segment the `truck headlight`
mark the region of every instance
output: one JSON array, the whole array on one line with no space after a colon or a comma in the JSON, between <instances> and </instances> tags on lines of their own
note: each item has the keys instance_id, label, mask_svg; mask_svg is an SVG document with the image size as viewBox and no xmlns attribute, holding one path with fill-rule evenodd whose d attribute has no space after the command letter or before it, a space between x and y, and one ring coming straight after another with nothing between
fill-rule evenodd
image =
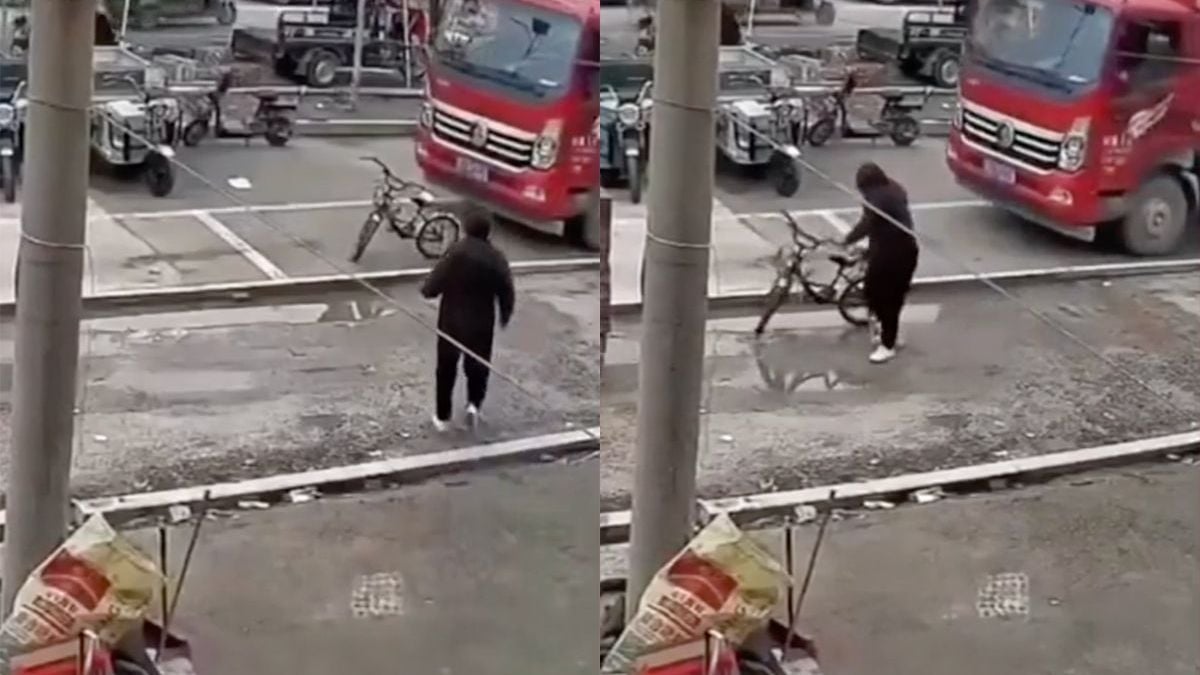
<instances>
[{"instance_id":1,"label":"truck headlight","mask_svg":"<svg viewBox=\"0 0 1200 675\"><path fill-rule=\"evenodd\" d=\"M961 103L955 103L952 118L952 125L955 129L960 130L963 128L964 120L964 113Z\"/></svg>"},{"instance_id":2,"label":"truck headlight","mask_svg":"<svg viewBox=\"0 0 1200 675\"><path fill-rule=\"evenodd\" d=\"M618 106L617 113L618 122L622 125L628 127L636 126L640 118L641 112L636 104L628 103Z\"/></svg>"},{"instance_id":3,"label":"truck headlight","mask_svg":"<svg viewBox=\"0 0 1200 675\"><path fill-rule=\"evenodd\" d=\"M419 118L419 123L421 127L428 129L432 128L434 115L432 104L424 102L421 107Z\"/></svg>"},{"instance_id":4,"label":"truck headlight","mask_svg":"<svg viewBox=\"0 0 1200 675\"><path fill-rule=\"evenodd\" d=\"M0 126L8 126L15 120L15 108L10 104L0 104Z\"/></svg>"},{"instance_id":5,"label":"truck headlight","mask_svg":"<svg viewBox=\"0 0 1200 675\"><path fill-rule=\"evenodd\" d=\"M1089 118L1081 118L1076 120L1062 141L1058 161L1059 168L1064 171L1071 172L1079 171L1083 166L1086 160L1088 133L1090 122Z\"/></svg>"},{"instance_id":6,"label":"truck headlight","mask_svg":"<svg viewBox=\"0 0 1200 675\"><path fill-rule=\"evenodd\" d=\"M549 122L534 143L532 150L531 165L534 169L547 170L554 166L558 158L562 125L561 119L554 119Z\"/></svg>"}]
</instances>

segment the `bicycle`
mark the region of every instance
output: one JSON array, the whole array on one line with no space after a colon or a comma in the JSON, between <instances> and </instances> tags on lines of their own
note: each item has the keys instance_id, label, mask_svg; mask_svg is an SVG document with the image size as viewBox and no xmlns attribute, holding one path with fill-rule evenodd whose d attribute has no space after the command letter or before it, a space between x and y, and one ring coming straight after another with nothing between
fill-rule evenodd
<instances>
[{"instance_id":1,"label":"bicycle","mask_svg":"<svg viewBox=\"0 0 1200 675\"><path fill-rule=\"evenodd\" d=\"M384 162L375 157L363 157L362 160L373 162L381 168L382 175L375 188L372 200L372 210L361 228L350 261L357 264L380 227L386 222L389 228L401 239L415 239L416 248L427 259L439 259L460 236L461 224L456 216L448 212L431 209L435 200L434 196L420 184L397 177Z\"/></svg>"},{"instance_id":2,"label":"bicycle","mask_svg":"<svg viewBox=\"0 0 1200 675\"><path fill-rule=\"evenodd\" d=\"M761 335L772 317L789 298L797 282L807 297L816 304L836 304L841 315L849 324L866 327L871 321L865 295L865 260L861 255L830 239L819 239L804 231L790 213L783 211L782 215L791 232L792 244L780 248L777 254L777 275L775 281L765 297L765 307L755 331L755 335ZM811 261L818 257L835 263L837 271L832 280L826 283L812 279Z\"/></svg>"}]
</instances>

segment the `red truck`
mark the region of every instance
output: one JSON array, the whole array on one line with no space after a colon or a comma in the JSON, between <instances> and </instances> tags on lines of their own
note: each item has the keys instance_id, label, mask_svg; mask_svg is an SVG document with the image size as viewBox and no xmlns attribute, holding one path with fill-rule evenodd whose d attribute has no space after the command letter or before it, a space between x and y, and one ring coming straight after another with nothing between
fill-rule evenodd
<instances>
[{"instance_id":1,"label":"red truck","mask_svg":"<svg viewBox=\"0 0 1200 675\"><path fill-rule=\"evenodd\" d=\"M422 110L416 146L417 161L427 181L488 207L499 215L595 249L600 246L598 152L600 14L597 0L449 0L429 48L427 97Z\"/></svg>"},{"instance_id":2,"label":"red truck","mask_svg":"<svg viewBox=\"0 0 1200 675\"><path fill-rule=\"evenodd\" d=\"M1032 221L1082 239L1115 245L1136 256L1159 256L1178 251L1198 215L1200 192L1200 6L1194 0L977 0L973 3L953 128L946 152L948 165L960 183L985 198Z\"/></svg>"}]
</instances>

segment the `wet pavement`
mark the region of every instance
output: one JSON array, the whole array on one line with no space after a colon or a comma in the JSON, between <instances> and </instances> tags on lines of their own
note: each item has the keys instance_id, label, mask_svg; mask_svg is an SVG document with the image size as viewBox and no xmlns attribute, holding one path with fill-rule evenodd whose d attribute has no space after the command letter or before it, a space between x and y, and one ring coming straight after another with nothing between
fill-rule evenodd
<instances>
[{"instance_id":1,"label":"wet pavement","mask_svg":"<svg viewBox=\"0 0 1200 675\"><path fill-rule=\"evenodd\" d=\"M450 449L598 424L598 280L595 271L575 274L517 277L517 309L509 329L498 333L494 366L518 384L493 375L481 427L475 434L460 426L465 387L460 381L455 396L459 426L442 435L432 431L434 334L394 308L364 294L332 294L282 306L170 311L90 320L80 341L86 384L81 380L73 488L79 496L107 495L239 479ZM9 369L0 370L0 411L0 475L7 465L11 406ZM418 297L415 285L393 287L391 296L430 325L437 310ZM11 322L0 323L0 363L10 367L13 351Z\"/></svg>"},{"instance_id":2,"label":"wet pavement","mask_svg":"<svg viewBox=\"0 0 1200 675\"><path fill-rule=\"evenodd\" d=\"M880 366L867 363L868 337L865 330L848 330L836 310L806 310L776 317L761 341L751 334L758 317L726 316L710 320L699 477L700 496L714 497L829 484L1055 452L1191 429L1200 400L1200 362L1195 359L1195 345L1200 343L1200 307L1195 276L1158 276L1115 280L1023 285L1012 289L1020 300L1090 346L1085 349L992 291L979 288L914 291L904 317L907 345L894 362ZM605 441L602 489L606 507L625 507L632 478L636 422L639 323L618 319L609 338L602 397L602 431Z\"/></svg>"},{"instance_id":3,"label":"wet pavement","mask_svg":"<svg viewBox=\"0 0 1200 675\"><path fill-rule=\"evenodd\" d=\"M180 152L180 159L214 185L181 174L175 193L160 200L149 195L140 181L121 182L106 176L94 176L90 209L88 271L84 281L84 293L331 275L341 270L357 272L426 268L433 264L417 251L412 240L402 240L387 231L379 232L358 265L347 262L360 227L365 220L378 169L360 158L378 155L400 176L420 181L410 139L349 139L333 140L298 138L282 149L222 140ZM572 258L588 255L561 240L514 225L499 225L493 237L512 261ZM0 205L0 303L11 301L21 204ZM240 190L229 183L244 179ZM252 213L236 211L250 204Z\"/></svg>"},{"instance_id":4,"label":"wet pavement","mask_svg":"<svg viewBox=\"0 0 1200 675\"><path fill-rule=\"evenodd\" d=\"M198 672L232 675L324 675L330 672L451 674L466 673L549 673L568 675L595 673L598 650L596 575L598 563L597 463L594 459L515 467L450 476L442 480L357 496L236 514L236 519L222 518L203 527L173 625L192 642ZM171 531L171 572L177 576L192 528L184 525ZM157 549L153 530L132 534L152 556Z\"/></svg>"},{"instance_id":5,"label":"wet pavement","mask_svg":"<svg viewBox=\"0 0 1200 675\"><path fill-rule=\"evenodd\" d=\"M801 615L801 629L815 637L823 671L840 675L1009 675L1013 673L1117 675L1128 673L1194 675L1200 662L1200 647L1195 639L1200 623L1194 599L1200 588L1196 534L1200 521L1195 496L1200 488L1200 471L1195 464L1174 463L1074 476L1046 485L877 512L849 512L828 527ZM793 577L803 580L817 528L810 525L796 529ZM784 560L784 532L764 529L754 536ZM622 573L624 550L607 549L604 576Z\"/></svg>"},{"instance_id":6,"label":"wet pavement","mask_svg":"<svg viewBox=\"0 0 1200 675\"><path fill-rule=\"evenodd\" d=\"M846 185L852 185L854 173L861 162L874 161L906 186L923 249L917 276L924 277L1038 269L1077 265L1136 262L1133 258L1066 237L1031 224L983 202L956 184L944 163L942 141L927 138L914 148L900 149L885 144L855 143L806 151L806 157L823 172ZM841 238L856 223L862 210L851 196L808 172L798 197L786 200L775 195L765 183L724 171L718 173L713 214L713 249L709 286L710 294L764 292L771 287L775 274L774 257L779 247L790 241L790 231L778 211L787 209L795 214L802 228L818 238ZM646 205L631 205L623 192L616 189L613 194L613 302L639 301L638 273L645 233ZM1200 259L1200 228L1196 228L1173 259Z\"/></svg>"}]
</instances>

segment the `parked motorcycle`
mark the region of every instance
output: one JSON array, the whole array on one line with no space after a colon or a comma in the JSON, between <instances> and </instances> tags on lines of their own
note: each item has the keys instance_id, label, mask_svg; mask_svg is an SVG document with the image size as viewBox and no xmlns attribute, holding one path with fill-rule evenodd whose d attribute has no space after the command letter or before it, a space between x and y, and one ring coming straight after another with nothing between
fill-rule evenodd
<instances>
[{"instance_id":1,"label":"parked motorcycle","mask_svg":"<svg viewBox=\"0 0 1200 675\"><path fill-rule=\"evenodd\" d=\"M647 152L649 146L650 94L652 83L648 81L643 86L636 99L619 105L616 112L615 138L619 140L619 147L624 163L624 170L630 190L630 197L633 204L641 203L642 191L646 180Z\"/></svg>"},{"instance_id":2,"label":"parked motorcycle","mask_svg":"<svg viewBox=\"0 0 1200 675\"><path fill-rule=\"evenodd\" d=\"M16 87L8 103L0 103L0 180L2 180L4 198L7 203L15 203L23 158L23 128L25 105L24 99L25 83L23 81Z\"/></svg>"},{"instance_id":3,"label":"parked motorcycle","mask_svg":"<svg viewBox=\"0 0 1200 675\"><path fill-rule=\"evenodd\" d=\"M842 87L827 96L817 112L810 120L806 136L809 144L815 147L820 147L828 142L836 135L846 138L870 138L889 137L897 147L911 146L921 136L921 127L917 115L927 104L933 92L932 88L926 88L920 95L901 92L890 92L879 94L884 100L876 119L862 122L863 126L857 126L851 122L847 104L859 84L853 71L847 77Z\"/></svg>"},{"instance_id":4,"label":"parked motorcycle","mask_svg":"<svg viewBox=\"0 0 1200 675\"><path fill-rule=\"evenodd\" d=\"M263 136L272 147L281 147L287 144L294 132L293 114L299 104L292 98L285 99L274 93L256 93L258 103L252 117L239 127L227 126L223 115L222 104L225 96L232 87L232 74L226 72L220 79L216 88L206 95L204 104L184 129L183 141L186 146L196 146L210 133L217 138L242 138L248 143L254 137Z\"/></svg>"}]
</instances>

